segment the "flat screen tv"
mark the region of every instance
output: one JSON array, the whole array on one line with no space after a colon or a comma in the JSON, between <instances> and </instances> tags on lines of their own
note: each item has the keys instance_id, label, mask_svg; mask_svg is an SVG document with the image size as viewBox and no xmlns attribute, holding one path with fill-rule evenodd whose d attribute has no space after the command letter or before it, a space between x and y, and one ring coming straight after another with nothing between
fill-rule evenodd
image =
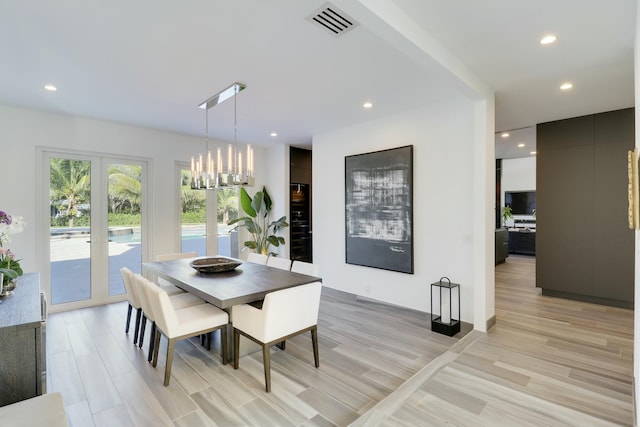
<instances>
[{"instance_id":1,"label":"flat screen tv","mask_svg":"<svg viewBox=\"0 0 640 427\"><path fill-rule=\"evenodd\" d=\"M532 215L534 209L536 209L536 191L518 191L512 192L505 192L505 206L510 206L512 210L512 215Z\"/></svg>"}]
</instances>

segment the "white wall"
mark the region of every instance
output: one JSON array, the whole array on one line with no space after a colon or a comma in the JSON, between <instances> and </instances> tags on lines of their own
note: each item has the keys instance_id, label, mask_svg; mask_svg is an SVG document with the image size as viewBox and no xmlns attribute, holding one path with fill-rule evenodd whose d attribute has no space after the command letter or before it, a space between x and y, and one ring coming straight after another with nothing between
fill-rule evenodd
<instances>
[{"instance_id":1,"label":"white wall","mask_svg":"<svg viewBox=\"0 0 640 427\"><path fill-rule=\"evenodd\" d=\"M274 220L286 215L290 222L289 213L289 147L284 145L278 145L270 147L266 150L266 156L267 162L264 170L266 177L266 187L273 200L271 219ZM280 257L289 258L290 250L290 246L289 227L283 230L279 234L285 237L285 245L277 248L271 247L273 252L277 252Z\"/></svg>"},{"instance_id":2,"label":"white wall","mask_svg":"<svg viewBox=\"0 0 640 427\"><path fill-rule=\"evenodd\" d=\"M521 158L513 159L506 159L502 160L502 173L501 186L503 190L502 199L504 201L504 191L531 191L536 189L536 156Z\"/></svg>"},{"instance_id":3,"label":"white wall","mask_svg":"<svg viewBox=\"0 0 640 427\"><path fill-rule=\"evenodd\" d=\"M13 237L11 248L23 260L22 265L27 272L38 271L36 248L44 243L36 240L36 189L39 184L36 180L36 170L42 166L36 160L36 146L122 156L133 156L150 161L150 172L151 208L149 230L152 236L151 257L158 253L180 251L178 182L175 174L177 161L189 162L191 156L204 150L202 137L189 136L77 117L43 112L0 105L0 160L3 179L0 188L0 209L15 215L23 216L27 224L25 231ZM261 173L265 166L264 154L266 150L256 147L256 159L257 181L260 186L265 180Z\"/></svg>"},{"instance_id":4,"label":"white wall","mask_svg":"<svg viewBox=\"0 0 640 427\"><path fill-rule=\"evenodd\" d=\"M461 285L462 309L462 321L473 322L474 261L472 220L474 212L473 176L474 106L470 100L452 99L447 101L388 118L315 136L313 142L313 174L314 262L321 266L323 285L374 299L423 311L430 312L430 284L444 276ZM397 147L407 145L414 145L414 275L345 264L345 229L344 156Z\"/></svg>"}]
</instances>

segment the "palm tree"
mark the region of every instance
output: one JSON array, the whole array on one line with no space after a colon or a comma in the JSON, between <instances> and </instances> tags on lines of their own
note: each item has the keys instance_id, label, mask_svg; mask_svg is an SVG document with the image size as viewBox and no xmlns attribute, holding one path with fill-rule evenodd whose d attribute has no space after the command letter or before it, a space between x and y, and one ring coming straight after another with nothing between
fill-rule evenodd
<instances>
[{"instance_id":1,"label":"palm tree","mask_svg":"<svg viewBox=\"0 0 640 427\"><path fill-rule=\"evenodd\" d=\"M50 172L51 192L52 200L62 200L66 207L66 215L69 220L68 227L73 227L74 223L74 219L77 214L77 206L88 199L90 194L90 161L52 158L50 165Z\"/></svg>"},{"instance_id":2,"label":"palm tree","mask_svg":"<svg viewBox=\"0 0 640 427\"><path fill-rule=\"evenodd\" d=\"M238 195L237 190L233 189L219 189L217 192L217 211L218 218L222 217L222 223L226 223L229 222L230 216L231 214L236 213L237 215L238 205Z\"/></svg>"},{"instance_id":3,"label":"palm tree","mask_svg":"<svg viewBox=\"0 0 640 427\"><path fill-rule=\"evenodd\" d=\"M141 178L142 168L138 165L112 164L109 168L109 174L108 178L110 210L113 213L121 213L127 210L131 213L135 214L140 213L140 205L142 190Z\"/></svg>"},{"instance_id":4,"label":"palm tree","mask_svg":"<svg viewBox=\"0 0 640 427\"><path fill-rule=\"evenodd\" d=\"M196 190L192 190L187 186L183 186L181 195L182 209L182 213L195 212L205 208L206 202L205 198L206 194L204 191Z\"/></svg>"}]
</instances>

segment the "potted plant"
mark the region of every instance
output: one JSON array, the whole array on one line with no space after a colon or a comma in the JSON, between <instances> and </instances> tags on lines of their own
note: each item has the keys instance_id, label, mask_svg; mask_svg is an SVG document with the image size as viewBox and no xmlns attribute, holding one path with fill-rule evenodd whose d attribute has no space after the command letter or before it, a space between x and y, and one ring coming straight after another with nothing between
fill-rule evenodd
<instances>
[{"instance_id":1,"label":"potted plant","mask_svg":"<svg viewBox=\"0 0 640 427\"><path fill-rule=\"evenodd\" d=\"M502 207L502 215L503 221L505 226L507 226L507 221L512 218L513 218L512 210L511 206L507 206L509 205Z\"/></svg>"},{"instance_id":2,"label":"potted plant","mask_svg":"<svg viewBox=\"0 0 640 427\"><path fill-rule=\"evenodd\" d=\"M242 209L246 215L229 221L228 225L238 224L231 231L240 227L245 227L253 239L244 242L244 248L254 249L259 254L269 255L269 245L276 247L286 243L284 237L276 235L279 230L288 226L286 215L275 221L271 221L270 214L272 207L272 201L270 196L265 187L260 191L256 192L252 199L243 186L240 190L240 200ZM274 252L270 255L276 255Z\"/></svg>"}]
</instances>

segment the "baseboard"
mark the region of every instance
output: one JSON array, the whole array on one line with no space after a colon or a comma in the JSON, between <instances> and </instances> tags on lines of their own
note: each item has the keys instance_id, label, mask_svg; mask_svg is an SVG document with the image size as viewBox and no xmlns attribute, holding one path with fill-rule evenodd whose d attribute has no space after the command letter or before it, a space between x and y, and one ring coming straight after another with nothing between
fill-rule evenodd
<instances>
[{"instance_id":1,"label":"baseboard","mask_svg":"<svg viewBox=\"0 0 640 427\"><path fill-rule=\"evenodd\" d=\"M632 392L633 412L633 424L634 426L638 426L637 412L636 390L635 385L636 379L635 374L632 378Z\"/></svg>"},{"instance_id":2,"label":"baseboard","mask_svg":"<svg viewBox=\"0 0 640 427\"><path fill-rule=\"evenodd\" d=\"M494 314L493 316L486 320L486 330L487 332L491 330L496 324L496 317Z\"/></svg>"},{"instance_id":3,"label":"baseboard","mask_svg":"<svg viewBox=\"0 0 640 427\"><path fill-rule=\"evenodd\" d=\"M561 298L602 305L633 310L634 309L634 305L632 301L626 301L604 298L593 296L577 294L566 292L551 290L542 288L542 295L545 296Z\"/></svg>"},{"instance_id":4,"label":"baseboard","mask_svg":"<svg viewBox=\"0 0 640 427\"><path fill-rule=\"evenodd\" d=\"M431 314L427 312L391 303L359 295L355 295L356 300L363 303L375 304L392 307L417 313L423 314L426 316L427 322L430 322ZM461 338L467 335L470 331L474 330L474 324L462 321L460 323L460 332L454 335L455 338ZM430 323L427 323L426 326L430 328ZM495 324L495 317L493 321Z\"/></svg>"}]
</instances>

